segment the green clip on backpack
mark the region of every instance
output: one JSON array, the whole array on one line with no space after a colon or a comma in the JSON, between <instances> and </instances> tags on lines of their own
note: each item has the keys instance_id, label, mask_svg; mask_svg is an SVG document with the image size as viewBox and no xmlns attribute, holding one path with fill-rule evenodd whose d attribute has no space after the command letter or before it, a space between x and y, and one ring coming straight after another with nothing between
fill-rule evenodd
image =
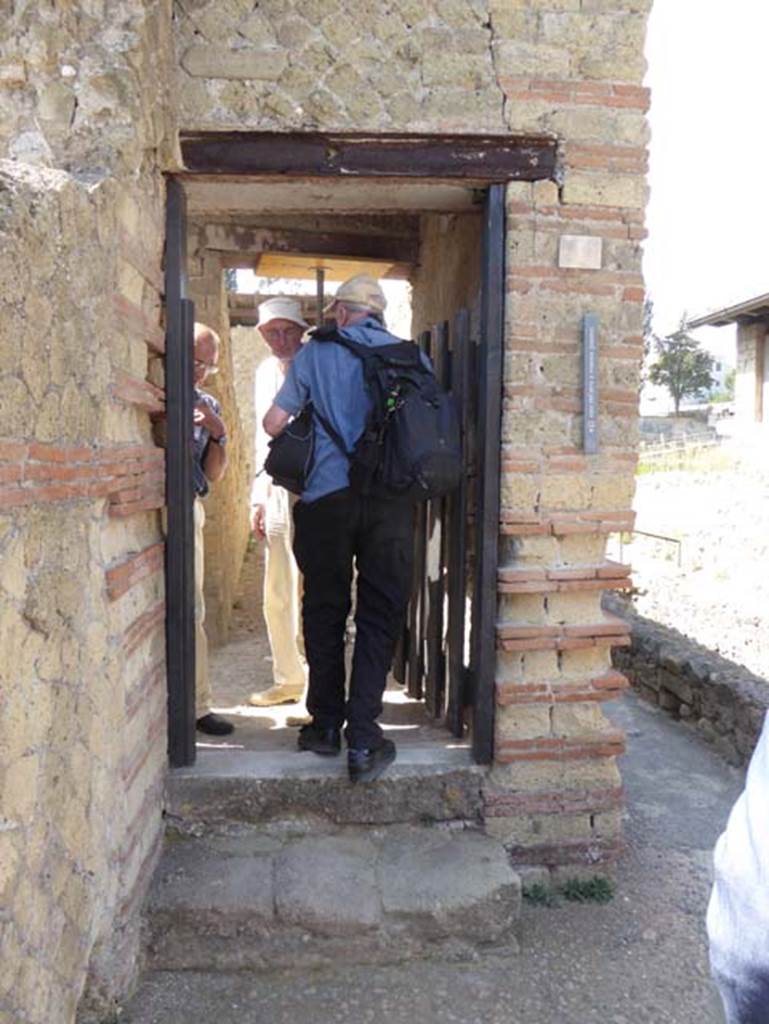
<instances>
[{"instance_id":1,"label":"green clip on backpack","mask_svg":"<svg viewBox=\"0 0 769 1024\"><path fill-rule=\"evenodd\" d=\"M318 342L340 344L361 360L365 384L372 402L363 431L350 453L334 428L309 404L271 444L264 468L276 483L295 493L302 493L311 467L314 450L314 421L318 420L350 462L350 486L360 493L387 499L418 501L440 497L452 491L459 483L461 472L461 445L458 413L454 399L440 387L431 368L423 360L418 346L410 341L372 347L359 344L347 338L334 327L315 331L311 337Z\"/></svg>"}]
</instances>

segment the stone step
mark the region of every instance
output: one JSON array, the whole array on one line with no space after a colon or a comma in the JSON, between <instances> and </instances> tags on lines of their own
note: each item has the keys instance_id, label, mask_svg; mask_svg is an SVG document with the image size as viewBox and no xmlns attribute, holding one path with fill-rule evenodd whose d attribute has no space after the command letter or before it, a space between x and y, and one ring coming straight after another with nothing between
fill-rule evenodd
<instances>
[{"instance_id":1,"label":"stone step","mask_svg":"<svg viewBox=\"0 0 769 1024\"><path fill-rule=\"evenodd\" d=\"M195 766L171 772L167 788L167 811L170 828L198 833L229 822L258 824L276 820L304 820L317 831L338 825L359 824L373 825L458 820L468 822L481 820L481 787L485 769L473 764L468 749L403 746L398 750L398 760L374 783L352 785L347 777L345 757L322 758L310 753L286 752L255 752L217 748L200 751Z\"/></svg>"},{"instance_id":2,"label":"stone step","mask_svg":"<svg viewBox=\"0 0 769 1024\"><path fill-rule=\"evenodd\" d=\"M345 827L336 834L292 835L239 826L224 834L169 840L155 877L147 908L148 967L152 970L258 970L319 967L336 963L391 963L418 957L450 956L466 959L480 945L494 944L517 950L514 928L520 909L521 886L502 845L477 830L454 827L396 825L376 828Z\"/></svg>"}]
</instances>

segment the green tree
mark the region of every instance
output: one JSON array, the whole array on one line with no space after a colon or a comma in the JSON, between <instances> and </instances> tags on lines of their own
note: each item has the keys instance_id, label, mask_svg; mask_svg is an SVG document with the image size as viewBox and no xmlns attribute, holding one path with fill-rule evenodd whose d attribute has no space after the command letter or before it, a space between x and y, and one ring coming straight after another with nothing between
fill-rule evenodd
<instances>
[{"instance_id":1,"label":"green tree","mask_svg":"<svg viewBox=\"0 0 769 1024\"><path fill-rule=\"evenodd\" d=\"M712 387L714 380L711 372L714 360L700 345L698 341L686 333L686 316L683 315L678 331L663 338L656 339L655 343L658 359L649 367L649 378L652 383L665 387L673 397L675 413L678 416L681 400L688 395L695 395Z\"/></svg>"}]
</instances>

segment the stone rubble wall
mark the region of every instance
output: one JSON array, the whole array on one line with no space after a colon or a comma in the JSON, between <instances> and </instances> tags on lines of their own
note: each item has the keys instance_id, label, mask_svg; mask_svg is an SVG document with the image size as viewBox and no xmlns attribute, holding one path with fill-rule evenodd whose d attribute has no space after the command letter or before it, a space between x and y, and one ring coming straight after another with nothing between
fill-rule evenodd
<instances>
[{"instance_id":1,"label":"stone rubble wall","mask_svg":"<svg viewBox=\"0 0 769 1024\"><path fill-rule=\"evenodd\" d=\"M180 69L180 111L182 127L198 130L314 130L449 132L553 131L565 139L575 135L575 123L568 108L576 91L580 100L605 98L604 110L579 110L578 138L637 145L632 107L623 104L644 73L643 47L649 0L519 0L397 0L385 7L370 0L305 0L301 3L265 0L256 7L248 0L232 0L225 6L215 0L202 0L193 6L178 4L176 30ZM605 173L604 187L622 197L639 192L631 174L626 181ZM574 181L575 195L583 183Z\"/></svg>"},{"instance_id":2,"label":"stone rubble wall","mask_svg":"<svg viewBox=\"0 0 769 1024\"><path fill-rule=\"evenodd\" d=\"M243 435L246 459L245 468L245 480L250 482L256 470L254 459L254 442L256 423L254 404L254 380L257 367L269 354L269 350L256 327L230 326L234 381L239 419ZM250 485L248 494L244 495L247 503L250 499Z\"/></svg>"},{"instance_id":3,"label":"stone rubble wall","mask_svg":"<svg viewBox=\"0 0 769 1024\"><path fill-rule=\"evenodd\" d=\"M206 519L205 534L205 568L206 632L211 647L226 643L235 595L250 532L249 507L253 459L253 440L244 431L244 425L238 406L230 328L228 298L219 254L206 248L203 233L190 224L188 239L188 294L195 304L195 319L213 328L220 335L219 373L205 382L204 386L220 403L228 434L228 466L224 477L212 486L205 500Z\"/></svg>"},{"instance_id":4,"label":"stone rubble wall","mask_svg":"<svg viewBox=\"0 0 769 1024\"><path fill-rule=\"evenodd\" d=\"M397 0L386 6L342 0L264 1L256 8L245 0L204 1L180 10L176 27L181 73L181 125L184 130L380 131L544 134L559 140L557 180L509 184L500 568L495 761L487 794L487 827L507 844L516 861L564 871L601 868L619 849L622 795L616 760L625 738L609 726L599 706L628 684L610 663L611 647L628 643L628 627L602 611L599 597L606 586L627 586L627 569L605 560L606 535L631 526L642 338L641 246L644 230L648 91L642 87L644 39L650 0ZM581 318L587 311L600 317L600 454L585 456L581 440ZM601 269L561 268L558 245L565 234L601 239Z\"/></svg>"},{"instance_id":5,"label":"stone rubble wall","mask_svg":"<svg viewBox=\"0 0 769 1024\"><path fill-rule=\"evenodd\" d=\"M166 743L163 550L159 511L164 501L164 454L153 443L149 415L162 411L161 315L164 184L159 170L178 166L174 121L170 0L85 0L77 5L15 3L0 24L0 349L3 353L0 454L0 902L5 910L0 952L0 1017L26 1024L70 1024L79 1006L82 1021L106 1020L133 981L138 958L140 908L160 850Z\"/></svg>"},{"instance_id":6,"label":"stone rubble wall","mask_svg":"<svg viewBox=\"0 0 769 1024\"><path fill-rule=\"evenodd\" d=\"M636 614L624 603L614 599L604 602L630 623L632 644L614 653L614 666L624 673L639 694L674 717L693 726L731 765L746 766L757 742L769 705L769 688L766 681L742 666L726 659L670 628Z\"/></svg>"},{"instance_id":7,"label":"stone rubble wall","mask_svg":"<svg viewBox=\"0 0 769 1024\"><path fill-rule=\"evenodd\" d=\"M156 391L142 382L147 372L148 347L136 327L139 306L130 305L130 283L142 274L116 254L113 241L138 209L111 181L86 186L66 173L3 160L0 164L0 238L2 385L0 468L0 759L2 791L0 898L8 911L0 958L0 1003L18 1021L70 1021L89 976L85 1002L101 1012L131 981L139 948L138 912L160 848L166 729L163 568L163 548L157 510L163 504L163 454L152 444L146 406L158 407ZM134 247L158 273L160 240L153 221L162 215L162 193L145 188L149 235L133 234ZM157 287L143 279L141 291L159 307ZM140 245L153 239L154 257Z\"/></svg>"},{"instance_id":8,"label":"stone rubble wall","mask_svg":"<svg viewBox=\"0 0 769 1024\"><path fill-rule=\"evenodd\" d=\"M477 318L480 296L480 251L482 227L481 215L422 215L420 226L419 264L412 280L412 337L438 323L452 318L459 309L466 308Z\"/></svg>"}]
</instances>

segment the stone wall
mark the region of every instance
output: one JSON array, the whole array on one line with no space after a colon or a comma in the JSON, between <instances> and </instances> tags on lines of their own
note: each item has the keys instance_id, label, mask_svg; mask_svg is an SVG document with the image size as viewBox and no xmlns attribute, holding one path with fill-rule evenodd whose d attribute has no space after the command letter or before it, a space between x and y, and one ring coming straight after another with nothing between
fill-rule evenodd
<instances>
[{"instance_id":1,"label":"stone wall","mask_svg":"<svg viewBox=\"0 0 769 1024\"><path fill-rule=\"evenodd\" d=\"M421 217L419 265L412 281L412 332L413 336L441 321L452 318L461 307L477 313L479 306L480 284L480 252L482 225L480 215L453 215L425 215Z\"/></svg>"},{"instance_id":2,"label":"stone wall","mask_svg":"<svg viewBox=\"0 0 769 1024\"><path fill-rule=\"evenodd\" d=\"M646 19L652 0L499 0L396 0L386 6L354 0L264 0L256 9L249 0L233 0L225 8L214 0L201 0L193 8L179 5L176 29L180 68L180 123L185 128L199 130L312 130L462 132L549 131L582 147L596 143L618 150L598 158L583 151L580 171L569 184L569 201L593 203L596 189L612 206L637 205L644 195L643 177L627 164L627 151L644 145L644 119L639 104ZM616 166L605 166L613 155Z\"/></svg>"},{"instance_id":3,"label":"stone wall","mask_svg":"<svg viewBox=\"0 0 769 1024\"><path fill-rule=\"evenodd\" d=\"M230 330L228 298L219 254L205 247L202 231L191 225L188 240L189 262L189 297L195 302L195 319L211 326L220 335L219 373L205 382L205 388L219 400L228 432L228 466L224 477L212 486L206 499L205 566L206 631L211 646L217 646L226 643L233 604L250 531L249 516L249 498L252 475L252 436L244 434L244 424L238 407Z\"/></svg>"},{"instance_id":4,"label":"stone wall","mask_svg":"<svg viewBox=\"0 0 769 1024\"><path fill-rule=\"evenodd\" d=\"M130 983L138 949L138 911L159 849L165 752L165 693L163 555L157 510L163 504L163 454L152 445L146 408L159 408L156 391L145 382L149 352L134 319L140 315L125 292L139 269L117 257L111 240L130 226L132 206L110 181L87 187L65 173L6 162L0 163L0 229L3 290L0 345L3 350L0 475L0 587L3 596L0 623L0 765L2 769L2 903L8 910L0 959L0 1001L18 1021L70 1021L89 972L88 1002L102 1009ZM154 242L151 250L139 249L140 229L133 239L153 279L159 264L158 218L162 218L162 192L145 190L145 226ZM159 306L157 286L143 279L141 290Z\"/></svg>"},{"instance_id":5,"label":"stone wall","mask_svg":"<svg viewBox=\"0 0 769 1024\"><path fill-rule=\"evenodd\" d=\"M164 189L160 168L176 167L171 74L170 3L126 0L119 5L90 2L74 5L15 4L4 12L0 44L0 208L0 350L3 354L0 447L0 901L4 909L0 957L0 1017L30 1024L71 1023L78 1003L83 1019L104 1020L130 985L137 965L139 911L162 839L162 794L166 757L163 549L158 512L163 503L163 453L152 444L149 413L162 411L160 355Z\"/></svg>"},{"instance_id":6,"label":"stone wall","mask_svg":"<svg viewBox=\"0 0 769 1024\"><path fill-rule=\"evenodd\" d=\"M672 629L636 614L625 604L615 599L605 603L629 622L631 629L631 645L614 652L614 666L623 672L640 695L676 718L692 726L732 764L742 766L747 764L756 745L769 704L769 688L767 682L742 666L728 660Z\"/></svg>"},{"instance_id":7,"label":"stone wall","mask_svg":"<svg viewBox=\"0 0 769 1024\"><path fill-rule=\"evenodd\" d=\"M255 327L231 326L230 331L234 381L238 413L244 440L245 464L245 478L251 480L255 471L254 458L255 417L254 404L254 379L257 366L269 355L269 350L262 338L260 333Z\"/></svg>"},{"instance_id":8,"label":"stone wall","mask_svg":"<svg viewBox=\"0 0 769 1024\"><path fill-rule=\"evenodd\" d=\"M761 382L758 375L762 372L763 357L761 351L767 331L765 323L738 325L737 336L737 360L735 384L735 404L736 414L742 423L751 424L761 419L762 405L760 400ZM763 410L763 419L769 419L769 410Z\"/></svg>"}]
</instances>

